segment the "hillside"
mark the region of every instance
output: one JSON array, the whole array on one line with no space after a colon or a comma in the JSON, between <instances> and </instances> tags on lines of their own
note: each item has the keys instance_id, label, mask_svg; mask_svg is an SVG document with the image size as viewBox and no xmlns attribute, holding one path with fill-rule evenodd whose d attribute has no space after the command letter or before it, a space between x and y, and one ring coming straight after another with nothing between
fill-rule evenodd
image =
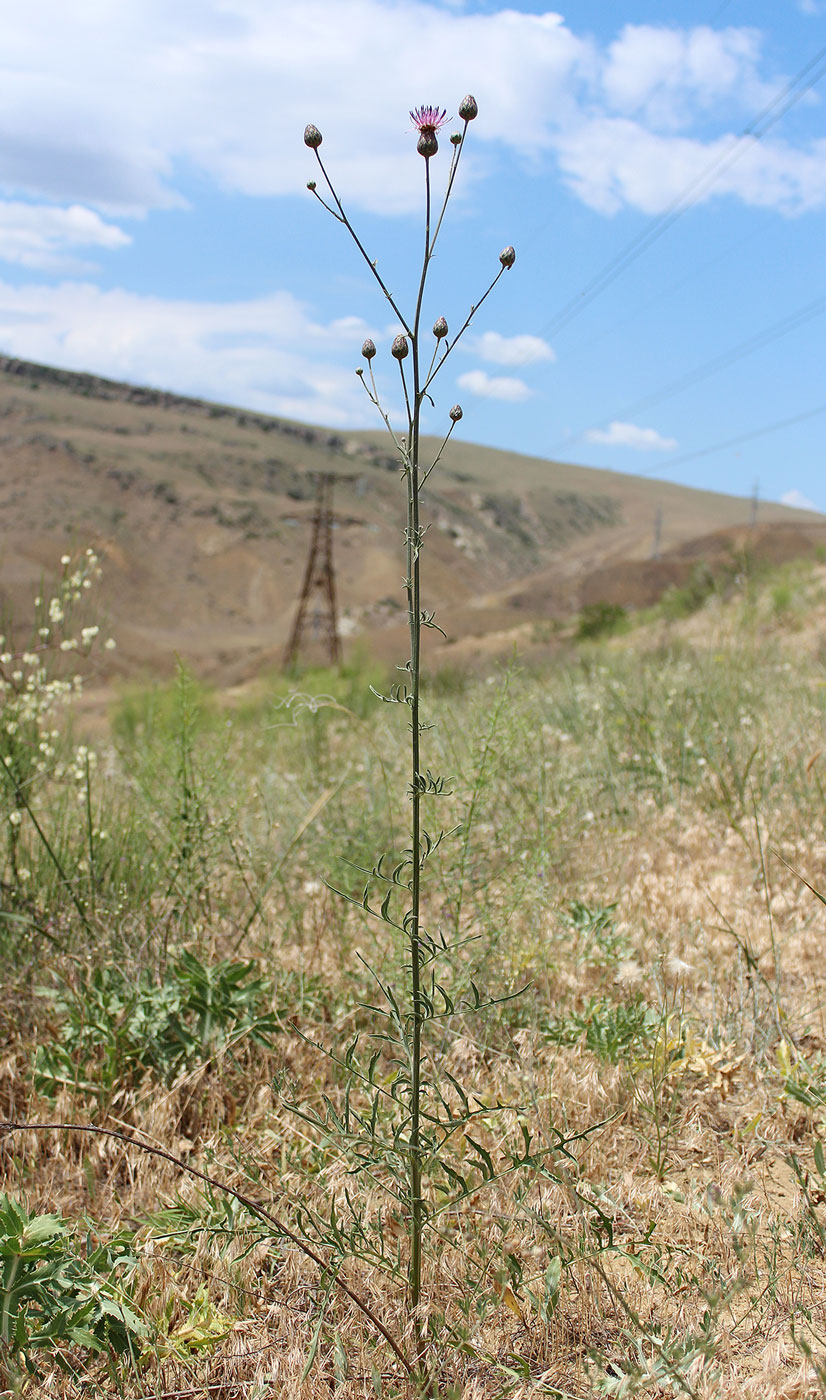
<instances>
[{"instance_id":1,"label":"hillside","mask_svg":"<svg viewBox=\"0 0 826 1400\"><path fill-rule=\"evenodd\" d=\"M337 474L335 555L343 633L389 659L404 651L401 539L403 496L389 442L380 432L341 433L155 390L0 357L0 449L2 453L0 588L4 605L20 618L39 580L67 549L93 544L105 559L103 603L108 627L118 639L115 665L122 671L168 669L177 653L215 680L233 683L279 661L291 623L306 559L314 493L313 472ZM568 616L585 602L611 597L634 604L649 601L704 556L741 537L750 506L737 498L452 441L425 495L425 516L434 523L428 539L427 606L450 603L451 643L438 642L446 657L519 640L537 621ZM755 544L782 557L804 552L826 536L826 520L806 512L765 503ZM657 511L662 511L661 558L650 560Z\"/></svg>"}]
</instances>

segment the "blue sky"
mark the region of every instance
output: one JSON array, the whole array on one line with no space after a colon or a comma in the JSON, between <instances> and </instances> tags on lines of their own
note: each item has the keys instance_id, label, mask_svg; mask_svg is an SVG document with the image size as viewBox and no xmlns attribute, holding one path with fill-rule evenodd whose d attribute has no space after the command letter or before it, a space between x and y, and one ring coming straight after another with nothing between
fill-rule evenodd
<instances>
[{"instance_id":1,"label":"blue sky","mask_svg":"<svg viewBox=\"0 0 826 1400\"><path fill-rule=\"evenodd\" d=\"M529 0L310 0L29 0L4 14L0 93L0 351L350 429L379 424L354 374L366 334L378 344L377 375L391 412L397 403L392 314L346 236L305 189L316 162L301 140L308 120L324 131L323 157L364 242L402 304L412 296L420 245L423 172L407 111L422 103L444 106L453 118L466 91L479 101L433 275L428 312L457 328L498 267L499 250L513 243L518 256L441 374L430 428L438 432L452 403L462 402L465 439L742 494L826 506L826 119L826 0L583 0L555 11ZM448 125L431 168L437 186L448 168Z\"/></svg>"}]
</instances>

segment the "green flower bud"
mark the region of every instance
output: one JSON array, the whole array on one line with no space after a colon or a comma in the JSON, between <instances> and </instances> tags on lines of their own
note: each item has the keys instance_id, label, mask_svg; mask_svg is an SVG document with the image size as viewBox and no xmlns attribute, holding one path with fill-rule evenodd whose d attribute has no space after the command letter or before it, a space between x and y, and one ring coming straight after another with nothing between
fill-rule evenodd
<instances>
[{"instance_id":1,"label":"green flower bud","mask_svg":"<svg viewBox=\"0 0 826 1400\"><path fill-rule=\"evenodd\" d=\"M499 258L500 262L504 268L509 269L514 265L516 255L513 246L508 246L500 253Z\"/></svg>"},{"instance_id":2,"label":"green flower bud","mask_svg":"<svg viewBox=\"0 0 826 1400\"><path fill-rule=\"evenodd\" d=\"M459 117L465 121L472 121L478 114L478 106L475 98L471 95L467 95L463 99L459 106L458 111Z\"/></svg>"},{"instance_id":3,"label":"green flower bud","mask_svg":"<svg viewBox=\"0 0 826 1400\"><path fill-rule=\"evenodd\" d=\"M407 337L402 334L398 334L394 340L391 349L391 353L397 360L401 361L407 357L409 350Z\"/></svg>"},{"instance_id":4,"label":"green flower bud","mask_svg":"<svg viewBox=\"0 0 826 1400\"><path fill-rule=\"evenodd\" d=\"M428 130L422 131L417 142L417 150L424 158L429 159L437 153L438 149L438 142L435 131Z\"/></svg>"},{"instance_id":5,"label":"green flower bud","mask_svg":"<svg viewBox=\"0 0 826 1400\"><path fill-rule=\"evenodd\" d=\"M463 416L463 411L460 405L457 404L452 407L449 413L450 420L455 423L461 420Z\"/></svg>"},{"instance_id":6,"label":"green flower bud","mask_svg":"<svg viewBox=\"0 0 826 1400\"><path fill-rule=\"evenodd\" d=\"M445 338L448 334L448 325L444 317L439 317L433 325L433 335L439 340Z\"/></svg>"},{"instance_id":7,"label":"green flower bud","mask_svg":"<svg viewBox=\"0 0 826 1400\"><path fill-rule=\"evenodd\" d=\"M322 143L322 134L316 126L312 124L308 124L305 128L304 135L304 142L310 149L317 149Z\"/></svg>"},{"instance_id":8,"label":"green flower bud","mask_svg":"<svg viewBox=\"0 0 826 1400\"><path fill-rule=\"evenodd\" d=\"M377 354L375 343L368 337L363 343L361 350L362 356L369 361Z\"/></svg>"}]
</instances>

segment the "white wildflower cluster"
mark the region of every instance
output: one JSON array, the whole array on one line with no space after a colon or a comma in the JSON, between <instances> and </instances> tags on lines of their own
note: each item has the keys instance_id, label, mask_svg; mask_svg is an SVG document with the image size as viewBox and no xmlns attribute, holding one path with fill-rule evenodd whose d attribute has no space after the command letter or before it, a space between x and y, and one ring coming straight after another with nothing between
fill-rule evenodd
<instances>
[{"instance_id":1,"label":"white wildflower cluster","mask_svg":"<svg viewBox=\"0 0 826 1400\"><path fill-rule=\"evenodd\" d=\"M64 775L74 781L78 787L78 796L82 801L85 797L85 786L88 774L94 769L97 763L97 757L96 752L85 745L77 745L65 766Z\"/></svg>"},{"instance_id":2,"label":"white wildflower cluster","mask_svg":"<svg viewBox=\"0 0 826 1400\"><path fill-rule=\"evenodd\" d=\"M90 548L78 557L62 556L62 575L52 595L35 597L35 628L25 647L17 645L11 635L0 636L0 754L5 772L0 774L0 793L5 799L7 824L15 831L22 825L23 811L39 778L47 777L85 786L89 767L96 761L93 753L81 745L67 754L55 722L57 710L83 689L83 677L76 669L67 670L68 656L87 657L101 635L98 624L72 625L74 613L102 572L97 554ZM114 648L114 642L106 641L106 649Z\"/></svg>"}]
</instances>

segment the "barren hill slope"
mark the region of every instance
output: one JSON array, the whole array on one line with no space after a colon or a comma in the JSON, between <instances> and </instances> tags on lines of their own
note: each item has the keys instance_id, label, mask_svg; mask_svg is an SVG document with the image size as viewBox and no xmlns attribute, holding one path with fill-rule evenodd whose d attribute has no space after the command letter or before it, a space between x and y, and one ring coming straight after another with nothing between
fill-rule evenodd
<instances>
[{"instance_id":1,"label":"barren hill slope","mask_svg":"<svg viewBox=\"0 0 826 1400\"><path fill-rule=\"evenodd\" d=\"M390 442L379 432L339 433L194 399L0 357L0 595L20 617L41 575L53 572L63 551L92 544L104 555L103 603L118 644L117 665L122 669L166 669L177 652L217 681L236 681L278 661L291 624L308 548L316 471L338 474L336 493L335 555L344 630L389 658L404 651L401 535L405 503ZM620 565L622 574L650 556L657 508L663 512L662 550L673 552L710 533L744 525L749 503L736 498L452 441L426 493L428 607L450 604L449 629L456 640L507 631L541 617L566 615L594 592L594 577ZM761 506L761 526L796 525L802 544L824 518L769 504Z\"/></svg>"}]
</instances>

